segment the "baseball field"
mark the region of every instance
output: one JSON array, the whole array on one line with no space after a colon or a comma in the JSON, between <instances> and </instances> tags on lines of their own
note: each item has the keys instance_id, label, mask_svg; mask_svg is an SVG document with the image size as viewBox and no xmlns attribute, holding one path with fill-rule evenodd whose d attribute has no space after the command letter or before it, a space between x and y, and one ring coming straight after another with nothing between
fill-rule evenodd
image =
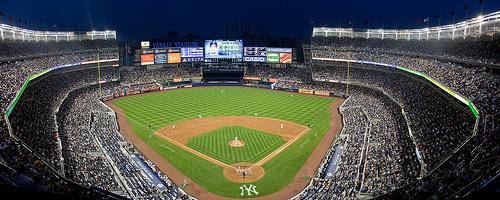
<instances>
[{"instance_id":1,"label":"baseball field","mask_svg":"<svg viewBox=\"0 0 500 200\"><path fill-rule=\"evenodd\" d=\"M125 136L128 140L139 137L140 141L132 142L143 152L150 148L155 152L146 154L153 154L150 159L158 165L162 165L163 161L155 162L154 156L160 157L168 162L174 169L165 168L166 174L189 193L200 194L200 189L219 197L240 198L261 197L278 192L294 181L310 156L320 143L331 144L322 140L330 128L331 114L337 99L332 98L243 87L199 87L124 97L107 102L117 113L122 134L126 135L123 129L131 129L133 136ZM179 172L188 179L187 185L178 179ZM310 169L307 174L312 175L315 169ZM245 175L241 174L241 169L245 169ZM309 177L302 177L306 182Z\"/></svg>"}]
</instances>

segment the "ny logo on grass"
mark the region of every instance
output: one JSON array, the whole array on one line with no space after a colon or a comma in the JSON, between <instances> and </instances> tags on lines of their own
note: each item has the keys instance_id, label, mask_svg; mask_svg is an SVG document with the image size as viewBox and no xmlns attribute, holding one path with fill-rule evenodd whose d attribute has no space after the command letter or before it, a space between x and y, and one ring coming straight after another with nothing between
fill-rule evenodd
<instances>
[{"instance_id":1,"label":"ny logo on grass","mask_svg":"<svg viewBox=\"0 0 500 200\"><path fill-rule=\"evenodd\" d=\"M241 193L239 194L242 196L246 195L245 194L245 190L247 194L247 196L252 196L252 192L253 193L256 195L257 195L260 193L256 191L256 186L255 186L251 184L249 186L245 185L240 186Z\"/></svg>"}]
</instances>

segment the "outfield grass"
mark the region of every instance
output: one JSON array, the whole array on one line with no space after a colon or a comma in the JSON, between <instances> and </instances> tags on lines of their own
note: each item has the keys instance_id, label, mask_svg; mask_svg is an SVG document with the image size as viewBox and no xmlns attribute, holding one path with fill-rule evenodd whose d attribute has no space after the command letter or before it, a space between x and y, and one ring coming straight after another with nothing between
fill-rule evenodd
<instances>
[{"instance_id":1,"label":"outfield grass","mask_svg":"<svg viewBox=\"0 0 500 200\"><path fill-rule=\"evenodd\" d=\"M280 136L267 133L239 126L226 126L189 139L187 146L213 158L214 158L227 164L242 163L242 162L249 163L255 163L274 151L286 143ZM236 136L239 140L243 140L246 144L242 147L231 147L228 142L235 139Z\"/></svg>"},{"instance_id":2,"label":"outfield grass","mask_svg":"<svg viewBox=\"0 0 500 200\"><path fill-rule=\"evenodd\" d=\"M245 115L265 117L280 119L305 125L312 125L310 131L262 166L266 171L266 175L261 179L253 183L261 197L278 191L284 187L290 182L323 137L329 127L330 118L328 116L330 106L335 99L271 91L251 88L231 87L202 87L134 96L119 99L113 103L123 109L134 132L156 151L186 175L210 192L227 197L240 197L240 189L241 183L235 183L224 178L222 168L214 164L188 152L156 136L149 138L150 133L149 126L156 130L178 122L196 118L200 113L203 117L212 116L238 116Z\"/></svg>"}]
</instances>

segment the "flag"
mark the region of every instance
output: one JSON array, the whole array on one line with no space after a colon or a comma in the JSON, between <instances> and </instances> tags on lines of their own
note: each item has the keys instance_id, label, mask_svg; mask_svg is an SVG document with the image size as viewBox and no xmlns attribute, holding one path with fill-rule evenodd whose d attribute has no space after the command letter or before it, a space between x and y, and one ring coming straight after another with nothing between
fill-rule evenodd
<instances>
[{"instance_id":1,"label":"flag","mask_svg":"<svg viewBox=\"0 0 500 200\"><path fill-rule=\"evenodd\" d=\"M468 5L466 3L464 6L464 11L468 11Z\"/></svg>"},{"instance_id":2,"label":"flag","mask_svg":"<svg viewBox=\"0 0 500 200\"><path fill-rule=\"evenodd\" d=\"M434 17L437 19L441 18L441 15L435 15Z\"/></svg>"},{"instance_id":3,"label":"flag","mask_svg":"<svg viewBox=\"0 0 500 200\"><path fill-rule=\"evenodd\" d=\"M478 2L479 4L483 4L484 2L484 0L479 0Z\"/></svg>"},{"instance_id":4,"label":"flag","mask_svg":"<svg viewBox=\"0 0 500 200\"><path fill-rule=\"evenodd\" d=\"M429 21L429 17L425 18L423 20L424 23Z\"/></svg>"}]
</instances>

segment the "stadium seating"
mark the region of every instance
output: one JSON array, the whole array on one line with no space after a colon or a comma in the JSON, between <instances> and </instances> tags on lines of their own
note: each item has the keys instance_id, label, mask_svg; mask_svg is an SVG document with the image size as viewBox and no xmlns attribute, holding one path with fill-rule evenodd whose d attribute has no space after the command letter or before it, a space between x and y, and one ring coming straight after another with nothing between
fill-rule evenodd
<instances>
[{"instance_id":1,"label":"stadium seating","mask_svg":"<svg viewBox=\"0 0 500 200\"><path fill-rule=\"evenodd\" d=\"M310 185L298 195L297 199L356 198L366 196L385 198L405 197L410 198L444 198L469 191L496 173L499 167L493 158L499 154L497 129L499 108L498 77L481 68L465 66L461 63L444 61L440 58L419 57L414 54L434 55L483 63L498 63L497 43L464 41L458 42L408 42L337 38L314 38L313 57L363 60L398 65L425 73L473 101L480 111L481 123L477 124L473 116L451 98L424 80L391 68L369 65L353 65L348 69L343 62L314 61L311 66L272 67L267 65L245 65L245 76L280 79L275 85L278 89L300 88L327 91L347 99L340 108L345 127L325 157ZM123 69L108 66L100 68L100 80L105 81L100 88L97 84L98 68L78 66L52 71L39 80L29 84L10 116L11 136L6 121L2 118L0 140L1 181L21 187L61 194L73 193L98 198L105 196L120 198L105 191L131 198L167 198L190 199L185 193L141 154L119 134L115 114L100 102L101 97L122 95L127 91L138 91L164 86L161 80L183 77L201 77L202 65L181 65L150 70L142 69ZM2 43L0 49L1 112L5 113L28 77L56 66L96 60L118 58L116 41L79 41L55 43ZM133 155L140 157L167 185L161 192L141 171L140 167L129 158ZM326 172L337 146L344 147L337 169L331 178L326 178ZM470 46L482 51L469 50ZM345 81L351 82L347 89Z\"/></svg>"}]
</instances>

